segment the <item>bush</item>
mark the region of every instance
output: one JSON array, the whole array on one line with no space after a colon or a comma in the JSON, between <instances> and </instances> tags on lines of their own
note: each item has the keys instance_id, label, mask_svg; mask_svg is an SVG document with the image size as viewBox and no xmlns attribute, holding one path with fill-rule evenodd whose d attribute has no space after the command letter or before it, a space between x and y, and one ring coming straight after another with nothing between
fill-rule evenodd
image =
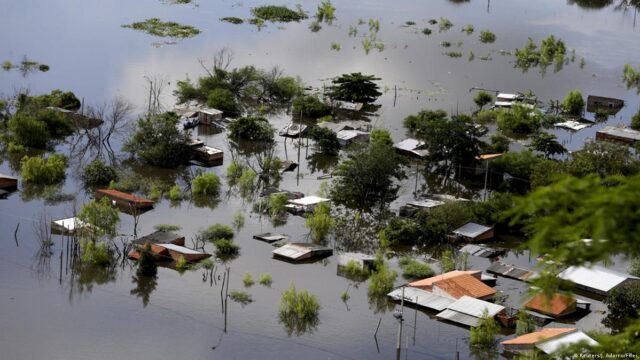
<instances>
[{"instance_id":1,"label":"bush","mask_svg":"<svg viewBox=\"0 0 640 360\"><path fill-rule=\"evenodd\" d=\"M285 207L289 200L288 195L281 193L279 194L273 194L269 196L268 207L268 213L272 218L276 218L281 216L286 212L286 207Z\"/></svg>"},{"instance_id":2,"label":"bush","mask_svg":"<svg viewBox=\"0 0 640 360\"><path fill-rule=\"evenodd\" d=\"M226 113L230 113L235 114L239 113L239 109L234 94L230 90L222 88L218 88L212 90L207 97L207 105L210 107L215 108L222 111Z\"/></svg>"},{"instance_id":3,"label":"bush","mask_svg":"<svg viewBox=\"0 0 640 360\"><path fill-rule=\"evenodd\" d=\"M580 116L583 112L585 104L582 94L579 90L571 90L565 97L562 104L564 111L571 115Z\"/></svg>"},{"instance_id":4,"label":"bush","mask_svg":"<svg viewBox=\"0 0 640 360\"><path fill-rule=\"evenodd\" d=\"M289 288L282 293L279 308L279 319L287 328L289 333L294 332L300 334L313 327L318 323L318 314L321 307L316 296L311 294L305 290L297 291L295 285L291 284Z\"/></svg>"},{"instance_id":5,"label":"bush","mask_svg":"<svg viewBox=\"0 0 640 360\"><path fill-rule=\"evenodd\" d=\"M181 255L178 259L175 264L175 268L180 272L182 272L188 269L189 265L187 260Z\"/></svg>"},{"instance_id":6,"label":"bush","mask_svg":"<svg viewBox=\"0 0 640 360\"><path fill-rule=\"evenodd\" d=\"M487 310L485 309L482 316L479 321L477 326L471 328L470 337L470 345L483 349L491 349L496 343L496 337L500 332L500 328L497 322L493 318L489 316Z\"/></svg>"},{"instance_id":7,"label":"bush","mask_svg":"<svg viewBox=\"0 0 640 360\"><path fill-rule=\"evenodd\" d=\"M96 243L87 239L83 239L80 241L80 245L82 253L82 263L93 265L105 267L111 263L113 259L111 253L108 248L106 243L102 242Z\"/></svg>"},{"instance_id":8,"label":"bush","mask_svg":"<svg viewBox=\"0 0 640 360\"><path fill-rule=\"evenodd\" d=\"M478 94L474 97L474 101L476 105L480 108L482 108L493 101L493 96L488 93L484 91L481 91L477 93Z\"/></svg>"},{"instance_id":9,"label":"bush","mask_svg":"<svg viewBox=\"0 0 640 360\"><path fill-rule=\"evenodd\" d=\"M495 42L496 38L496 35L490 31L486 30L480 32L479 38L482 43L491 43Z\"/></svg>"},{"instance_id":10,"label":"bush","mask_svg":"<svg viewBox=\"0 0 640 360\"><path fill-rule=\"evenodd\" d=\"M158 231L173 232L181 230L183 228L179 225L171 224L159 224L154 226L154 229Z\"/></svg>"},{"instance_id":11,"label":"bush","mask_svg":"<svg viewBox=\"0 0 640 360\"><path fill-rule=\"evenodd\" d=\"M640 91L640 68L636 70L629 64L625 64L623 71L623 77L628 89L635 87L639 93Z\"/></svg>"},{"instance_id":12,"label":"bush","mask_svg":"<svg viewBox=\"0 0 640 360\"><path fill-rule=\"evenodd\" d=\"M233 256L238 254L241 248L230 239L219 239L212 242L216 248L216 254L219 256Z\"/></svg>"},{"instance_id":13,"label":"bush","mask_svg":"<svg viewBox=\"0 0 640 360\"><path fill-rule=\"evenodd\" d=\"M636 283L630 282L615 288L610 292L604 302L608 308L608 314L606 318L618 320L622 320L638 318L640 309L640 284Z\"/></svg>"},{"instance_id":14,"label":"bush","mask_svg":"<svg viewBox=\"0 0 640 360\"><path fill-rule=\"evenodd\" d=\"M65 173L67 165L67 159L63 155L53 154L47 158L35 157L30 157L26 156L21 159L21 174L23 181L29 183L47 185L59 183L65 179Z\"/></svg>"},{"instance_id":15,"label":"bush","mask_svg":"<svg viewBox=\"0 0 640 360\"><path fill-rule=\"evenodd\" d=\"M534 332L536 329L535 322L529 318L527 314L524 310L520 310L517 315L516 328L516 335L520 336L529 333Z\"/></svg>"},{"instance_id":16,"label":"bush","mask_svg":"<svg viewBox=\"0 0 640 360\"><path fill-rule=\"evenodd\" d=\"M230 291L228 296L232 301L245 305L249 303L253 302L253 300L250 294L246 292L242 291L237 291L233 290L235 291Z\"/></svg>"},{"instance_id":17,"label":"bush","mask_svg":"<svg viewBox=\"0 0 640 360\"><path fill-rule=\"evenodd\" d=\"M514 105L512 109L499 111L497 117L498 128L504 133L516 135L527 135L535 132L541 127L541 117L539 113L526 107L518 105Z\"/></svg>"},{"instance_id":18,"label":"bush","mask_svg":"<svg viewBox=\"0 0 640 360\"><path fill-rule=\"evenodd\" d=\"M168 195L169 200L174 201L178 201L182 200L183 196L181 187L177 184L175 184L175 185L171 187L169 191L167 197Z\"/></svg>"},{"instance_id":19,"label":"bush","mask_svg":"<svg viewBox=\"0 0 640 360\"><path fill-rule=\"evenodd\" d=\"M330 206L326 203L319 203L315 208L312 214L306 219L305 226L310 229L311 234L313 240L321 242L324 241L329 233L334 227L335 223L330 213Z\"/></svg>"},{"instance_id":20,"label":"bush","mask_svg":"<svg viewBox=\"0 0 640 360\"><path fill-rule=\"evenodd\" d=\"M243 283L245 287L250 287L255 283L253 279L251 274L247 272L246 274L245 272L243 279Z\"/></svg>"},{"instance_id":21,"label":"bush","mask_svg":"<svg viewBox=\"0 0 640 360\"><path fill-rule=\"evenodd\" d=\"M111 201L106 197L104 197L99 200L93 200L83 205L77 217L82 221L93 226L92 235L98 237L105 235L111 236L115 236L117 227L120 220L118 210L111 205Z\"/></svg>"},{"instance_id":22,"label":"bush","mask_svg":"<svg viewBox=\"0 0 640 360\"><path fill-rule=\"evenodd\" d=\"M389 221L384 229L380 232L381 245L385 246L394 245L398 245L411 246L416 244L416 241L419 237L419 230L415 221L398 217L392 217Z\"/></svg>"},{"instance_id":23,"label":"bush","mask_svg":"<svg viewBox=\"0 0 640 360\"><path fill-rule=\"evenodd\" d=\"M151 252L151 245L147 243L143 248L139 249L140 255L138 262L138 266L136 272L138 276L155 276L157 273L157 265L153 256Z\"/></svg>"},{"instance_id":24,"label":"bush","mask_svg":"<svg viewBox=\"0 0 640 360\"><path fill-rule=\"evenodd\" d=\"M222 21L228 22L234 24L241 24L244 22L243 19L236 17L224 17L219 20Z\"/></svg>"},{"instance_id":25,"label":"bush","mask_svg":"<svg viewBox=\"0 0 640 360\"><path fill-rule=\"evenodd\" d=\"M331 114L331 107L318 98L318 96L310 95L304 95L294 99L292 105L292 116L299 116L301 115L305 117L319 118Z\"/></svg>"},{"instance_id":26,"label":"bush","mask_svg":"<svg viewBox=\"0 0 640 360\"><path fill-rule=\"evenodd\" d=\"M370 277L370 283L368 288L368 292L369 296L384 296L393 290L394 283L397 277L397 273L395 271L391 271L385 263L380 264Z\"/></svg>"},{"instance_id":27,"label":"bush","mask_svg":"<svg viewBox=\"0 0 640 360\"><path fill-rule=\"evenodd\" d=\"M268 21L277 22L289 22L293 21L298 22L309 17L300 8L296 11L290 9L284 6L266 5L268 6L263 6L257 7L251 10L251 13L257 18Z\"/></svg>"},{"instance_id":28,"label":"bush","mask_svg":"<svg viewBox=\"0 0 640 360\"><path fill-rule=\"evenodd\" d=\"M310 138L315 141L320 148L321 153L329 155L338 155L340 148L340 144L336 133L329 129L322 127L313 127L310 133Z\"/></svg>"},{"instance_id":29,"label":"bush","mask_svg":"<svg viewBox=\"0 0 640 360\"><path fill-rule=\"evenodd\" d=\"M192 190L194 195L210 196L217 195L219 191L221 183L219 177L214 173L203 173L195 178L192 182Z\"/></svg>"},{"instance_id":30,"label":"bush","mask_svg":"<svg viewBox=\"0 0 640 360\"><path fill-rule=\"evenodd\" d=\"M19 113L10 118L8 125L9 130L11 133L13 141L22 146L37 148L45 148L49 142L50 138L50 135L47 130L46 124L38 120L33 116L27 114Z\"/></svg>"},{"instance_id":31,"label":"bush","mask_svg":"<svg viewBox=\"0 0 640 360\"><path fill-rule=\"evenodd\" d=\"M223 239L232 240L234 236L234 231L230 226L221 224L215 224L201 231L200 234L204 239L211 242L215 242L217 240Z\"/></svg>"},{"instance_id":32,"label":"bush","mask_svg":"<svg viewBox=\"0 0 640 360\"><path fill-rule=\"evenodd\" d=\"M490 138L491 143L489 149L486 150L491 153L503 153L508 151L511 142L510 139L502 135L498 134L493 134Z\"/></svg>"},{"instance_id":33,"label":"bush","mask_svg":"<svg viewBox=\"0 0 640 360\"><path fill-rule=\"evenodd\" d=\"M243 117L233 121L229 125L230 136L235 139L239 139L255 141L271 142L274 138L274 133L275 129L270 125L267 119L260 117Z\"/></svg>"},{"instance_id":34,"label":"bush","mask_svg":"<svg viewBox=\"0 0 640 360\"><path fill-rule=\"evenodd\" d=\"M261 285L269 287L272 285L272 277L271 275L267 273L264 273L260 275L258 281Z\"/></svg>"},{"instance_id":35,"label":"bush","mask_svg":"<svg viewBox=\"0 0 640 360\"><path fill-rule=\"evenodd\" d=\"M403 276L405 279L412 280L422 279L426 278L431 277L435 274L429 265L413 259L406 257L400 259L400 265L403 270Z\"/></svg>"},{"instance_id":36,"label":"bush","mask_svg":"<svg viewBox=\"0 0 640 360\"><path fill-rule=\"evenodd\" d=\"M105 164L105 163L98 159L91 161L84 170L81 177L86 187L92 187L105 186L109 184L113 181L117 181L118 177L114 168Z\"/></svg>"},{"instance_id":37,"label":"bush","mask_svg":"<svg viewBox=\"0 0 640 360\"><path fill-rule=\"evenodd\" d=\"M631 261L629 273L634 276L639 277L640 277L640 257L636 258L635 258Z\"/></svg>"},{"instance_id":38,"label":"bush","mask_svg":"<svg viewBox=\"0 0 640 360\"><path fill-rule=\"evenodd\" d=\"M174 113L169 112L154 116L140 118L137 122L135 131L132 137L125 143L124 150L134 155L147 164L169 168L174 167L184 162L187 158L190 151L187 145L187 137L184 132L177 128L179 117Z\"/></svg>"}]
</instances>

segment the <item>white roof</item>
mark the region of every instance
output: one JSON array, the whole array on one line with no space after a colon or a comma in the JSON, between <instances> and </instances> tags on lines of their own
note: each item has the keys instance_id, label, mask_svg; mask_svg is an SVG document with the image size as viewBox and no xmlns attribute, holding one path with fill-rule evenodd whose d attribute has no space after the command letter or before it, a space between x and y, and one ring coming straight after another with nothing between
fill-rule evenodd
<instances>
[{"instance_id":1,"label":"white roof","mask_svg":"<svg viewBox=\"0 0 640 360\"><path fill-rule=\"evenodd\" d=\"M345 252L347 253L344 253L338 254L338 264L341 265L346 266L349 262L350 261L356 261L360 263L376 261L374 256L361 253Z\"/></svg>"},{"instance_id":2,"label":"white roof","mask_svg":"<svg viewBox=\"0 0 640 360\"><path fill-rule=\"evenodd\" d=\"M497 107L510 107L514 104L512 102L508 101L496 101L495 103L494 101L494 106Z\"/></svg>"},{"instance_id":3,"label":"white roof","mask_svg":"<svg viewBox=\"0 0 640 360\"><path fill-rule=\"evenodd\" d=\"M312 244L300 243L290 243L276 249L271 252L275 254L292 259L297 259L312 252L325 251L329 251L332 249L325 247L321 246Z\"/></svg>"},{"instance_id":4,"label":"white roof","mask_svg":"<svg viewBox=\"0 0 640 360\"><path fill-rule=\"evenodd\" d=\"M515 100L521 97L522 96L517 94L503 93L497 93L499 94L495 97L502 99L506 99Z\"/></svg>"},{"instance_id":5,"label":"white roof","mask_svg":"<svg viewBox=\"0 0 640 360\"><path fill-rule=\"evenodd\" d=\"M613 136L625 138L633 140L640 140L640 131L638 131L628 128L610 126L606 126L606 127L602 129L597 131L599 133L608 134Z\"/></svg>"},{"instance_id":6,"label":"white roof","mask_svg":"<svg viewBox=\"0 0 640 360\"><path fill-rule=\"evenodd\" d=\"M198 110L199 112L204 113L210 115L218 115L223 113L223 111L213 108L202 108Z\"/></svg>"},{"instance_id":7,"label":"white roof","mask_svg":"<svg viewBox=\"0 0 640 360\"><path fill-rule=\"evenodd\" d=\"M562 347L577 343L582 341L586 341L591 347L599 344L587 335L581 331L573 331L575 332L568 333L559 337L553 338L550 340L546 341L536 344L536 347L548 354L551 354L558 350Z\"/></svg>"},{"instance_id":8,"label":"white roof","mask_svg":"<svg viewBox=\"0 0 640 360\"><path fill-rule=\"evenodd\" d=\"M554 126L574 130L579 130L592 126L593 124L579 122L574 120L570 120L563 122L555 123Z\"/></svg>"},{"instance_id":9,"label":"white roof","mask_svg":"<svg viewBox=\"0 0 640 360\"><path fill-rule=\"evenodd\" d=\"M447 309L461 313L479 318L483 316L483 312L486 308L489 316L492 317L499 313L505 309L503 306L477 299L465 295L447 307Z\"/></svg>"},{"instance_id":10,"label":"white roof","mask_svg":"<svg viewBox=\"0 0 640 360\"><path fill-rule=\"evenodd\" d=\"M445 204L443 203L445 202L436 200L430 199L421 199L423 200L418 200L407 202L407 205L409 205L422 208L433 208Z\"/></svg>"},{"instance_id":11,"label":"white roof","mask_svg":"<svg viewBox=\"0 0 640 360\"><path fill-rule=\"evenodd\" d=\"M308 196L298 199L290 200L289 203L302 206L308 206L330 201L330 199L328 199L311 195L313 196Z\"/></svg>"},{"instance_id":12,"label":"white roof","mask_svg":"<svg viewBox=\"0 0 640 360\"><path fill-rule=\"evenodd\" d=\"M426 144L424 142L416 139L410 138L403 140L393 145L396 148L402 150L409 151L413 151Z\"/></svg>"},{"instance_id":13,"label":"white roof","mask_svg":"<svg viewBox=\"0 0 640 360\"><path fill-rule=\"evenodd\" d=\"M408 287L404 287L404 297L407 302L438 311L442 311L455 301L455 300L434 294L430 292L418 288L406 286ZM402 288L398 288L386 295L396 300L401 300L402 296Z\"/></svg>"},{"instance_id":14,"label":"white roof","mask_svg":"<svg viewBox=\"0 0 640 360\"><path fill-rule=\"evenodd\" d=\"M455 311L446 309L436 315L437 318L466 325L470 327L475 327L480 319L477 317L465 314Z\"/></svg>"},{"instance_id":15,"label":"white roof","mask_svg":"<svg viewBox=\"0 0 640 360\"><path fill-rule=\"evenodd\" d=\"M562 279L567 280L579 285L601 291L606 293L623 282L628 279L633 279L640 280L640 279L631 275L612 270L599 266L594 266L590 268L586 267L569 267L558 275Z\"/></svg>"},{"instance_id":16,"label":"white roof","mask_svg":"<svg viewBox=\"0 0 640 360\"><path fill-rule=\"evenodd\" d=\"M86 223L75 217L53 221L53 223L67 230L72 231L79 229L85 228L91 226L87 223Z\"/></svg>"},{"instance_id":17,"label":"white roof","mask_svg":"<svg viewBox=\"0 0 640 360\"><path fill-rule=\"evenodd\" d=\"M493 228L482 225L470 222L453 231L454 234L472 238L479 236L486 232L491 230Z\"/></svg>"},{"instance_id":18,"label":"white roof","mask_svg":"<svg viewBox=\"0 0 640 360\"><path fill-rule=\"evenodd\" d=\"M341 130L337 132L337 138L341 140L350 140L358 137L362 135L369 135L369 133L356 130Z\"/></svg>"},{"instance_id":19,"label":"white roof","mask_svg":"<svg viewBox=\"0 0 640 360\"><path fill-rule=\"evenodd\" d=\"M203 146L199 148L199 152L203 150L203 151L211 155L221 153L223 153L223 151L219 149L206 145ZM203 149L201 150L200 149Z\"/></svg>"},{"instance_id":20,"label":"white roof","mask_svg":"<svg viewBox=\"0 0 640 360\"><path fill-rule=\"evenodd\" d=\"M172 244L168 243L170 244L155 244L155 245L166 248L166 249L175 251L184 254L194 254L192 255L199 254L204 254L204 253L185 247L177 245Z\"/></svg>"}]
</instances>

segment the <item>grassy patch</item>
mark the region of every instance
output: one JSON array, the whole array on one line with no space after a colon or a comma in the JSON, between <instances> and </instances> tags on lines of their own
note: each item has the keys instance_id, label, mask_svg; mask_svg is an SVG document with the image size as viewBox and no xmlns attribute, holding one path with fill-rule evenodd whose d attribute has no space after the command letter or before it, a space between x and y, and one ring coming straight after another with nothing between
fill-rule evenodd
<instances>
[{"instance_id":1,"label":"grassy patch","mask_svg":"<svg viewBox=\"0 0 640 360\"><path fill-rule=\"evenodd\" d=\"M439 25L439 31L442 32L447 31L455 25L448 19L441 17L440 16Z\"/></svg>"},{"instance_id":2,"label":"grassy patch","mask_svg":"<svg viewBox=\"0 0 640 360\"><path fill-rule=\"evenodd\" d=\"M123 28L130 28L135 30L142 31L150 35L161 37L188 38L198 35L201 31L194 27L188 25L184 25L174 22L164 22L157 18L151 18L141 22L136 22L126 25L122 25Z\"/></svg>"},{"instance_id":3,"label":"grassy patch","mask_svg":"<svg viewBox=\"0 0 640 360\"><path fill-rule=\"evenodd\" d=\"M443 41L439 44L443 47L447 48L451 46L451 43L448 41Z\"/></svg>"},{"instance_id":4,"label":"grassy patch","mask_svg":"<svg viewBox=\"0 0 640 360\"><path fill-rule=\"evenodd\" d=\"M245 287L249 287L253 285L255 283L250 273L245 273L243 279L243 283Z\"/></svg>"},{"instance_id":5,"label":"grassy patch","mask_svg":"<svg viewBox=\"0 0 640 360\"><path fill-rule=\"evenodd\" d=\"M273 281L271 275L267 273L262 273L264 274L261 274L258 280L258 283L264 286L270 287Z\"/></svg>"},{"instance_id":6,"label":"grassy patch","mask_svg":"<svg viewBox=\"0 0 640 360\"><path fill-rule=\"evenodd\" d=\"M298 22L308 18L307 14L306 14L299 6L297 10L292 10L284 6L266 5L268 6L263 6L257 7L251 10L252 14L257 18L267 21L276 22L291 22L293 21Z\"/></svg>"},{"instance_id":7,"label":"grassy patch","mask_svg":"<svg viewBox=\"0 0 640 360\"><path fill-rule=\"evenodd\" d=\"M331 50L340 51L341 49L341 45L338 43L332 43L331 46Z\"/></svg>"},{"instance_id":8,"label":"grassy patch","mask_svg":"<svg viewBox=\"0 0 640 360\"><path fill-rule=\"evenodd\" d=\"M220 18L220 21L228 22L234 24L240 24L244 23L244 20L240 18L236 17L222 17L224 18Z\"/></svg>"},{"instance_id":9,"label":"grassy patch","mask_svg":"<svg viewBox=\"0 0 640 360\"><path fill-rule=\"evenodd\" d=\"M494 43L496 39L496 35L490 31L486 30L484 30L480 32L480 34L479 38L482 43Z\"/></svg>"},{"instance_id":10,"label":"grassy patch","mask_svg":"<svg viewBox=\"0 0 640 360\"><path fill-rule=\"evenodd\" d=\"M463 54L461 52L449 51L451 52L446 52L443 54L452 58L458 58L462 57Z\"/></svg>"},{"instance_id":11,"label":"grassy patch","mask_svg":"<svg viewBox=\"0 0 640 360\"><path fill-rule=\"evenodd\" d=\"M403 277L410 280L427 278L432 276L435 274L429 265L424 263L407 257L404 257L400 259L399 263L403 271Z\"/></svg>"},{"instance_id":12,"label":"grassy patch","mask_svg":"<svg viewBox=\"0 0 640 360\"><path fill-rule=\"evenodd\" d=\"M424 28L422 31L423 34L426 35L430 35L432 34L432 30L429 28Z\"/></svg>"},{"instance_id":13,"label":"grassy patch","mask_svg":"<svg viewBox=\"0 0 640 360\"><path fill-rule=\"evenodd\" d=\"M469 24L461 30L464 32L468 35L472 34L474 32L474 28L473 25Z\"/></svg>"},{"instance_id":14,"label":"grassy patch","mask_svg":"<svg viewBox=\"0 0 640 360\"><path fill-rule=\"evenodd\" d=\"M243 306L253 302L253 300L250 294L246 292L242 291L238 291L234 290L235 291L230 291L228 297L233 301L242 304Z\"/></svg>"}]
</instances>

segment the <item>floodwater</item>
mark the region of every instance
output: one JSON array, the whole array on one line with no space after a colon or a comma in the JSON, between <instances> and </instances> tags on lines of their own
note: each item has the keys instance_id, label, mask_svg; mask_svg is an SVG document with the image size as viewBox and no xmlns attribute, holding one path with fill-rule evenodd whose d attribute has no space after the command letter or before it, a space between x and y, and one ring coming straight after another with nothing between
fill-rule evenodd
<instances>
[{"instance_id":1,"label":"floodwater","mask_svg":"<svg viewBox=\"0 0 640 360\"><path fill-rule=\"evenodd\" d=\"M208 60L223 46L235 52L233 66L281 67L288 74L299 76L308 84L319 89L330 77L355 70L380 76L385 93L378 102L382 106L371 120L375 126L390 129L396 141L403 137L401 120L424 108L463 112L473 110L471 87L480 87L508 92L532 90L543 101L562 98L569 90L624 99L627 106L606 124L627 123L640 104L636 91L626 89L621 78L623 64L638 65L640 25L635 25L635 8L619 9L617 0L604 7L584 7L581 1L442 1L335 0L337 21L314 34L308 28L309 21L282 25L270 24L259 31L250 24L234 25L217 20L225 16L250 17L250 8L267 1L196 1L195 5L172 5L158 1L4 1L0 5L4 17L0 27L0 60L20 61L23 56L50 66L51 71L22 77L19 73L0 71L0 93L11 94L17 89L28 89L35 94L58 88L73 91L89 105L106 103L118 95L134 103L141 112L146 106L145 76L161 78L168 84L163 95L164 107L171 109L173 84L189 75L193 79L203 73L197 59ZM184 202L176 206L164 200L152 211L141 216L138 234L147 234L157 223L178 223L188 240L201 228L216 223L230 224L236 211L246 213L246 225L235 235L242 255L231 262L230 290L241 289L244 272L273 274L271 289L257 284L247 289L255 301L245 306L229 302L226 333L218 278L224 266L218 265L215 284L203 280L203 270L181 273L161 267L155 284L138 284L128 263L103 276L73 276L61 262L61 237L54 237L53 253L47 262L38 257L35 224L40 218L57 219L73 215L74 202L48 202L20 191L0 202L0 347L3 359L154 359L175 358L198 359L331 359L394 358L398 324L390 311L379 311L368 303L366 282L349 288L350 299L345 305L339 297L351 282L336 275L336 257L310 264L295 265L271 259L272 246L251 239L252 234L274 230L272 223L251 212L251 204L224 188L220 203L213 209ZM467 346L469 331L434 319L434 313L408 311L401 341L407 359L437 359L474 358ZM500 54L500 50L513 51L531 37L537 41L552 34L563 39L569 49L576 50L576 60L558 72L530 69L526 74L513 67L513 57ZM320 323L312 332L289 336L277 317L280 293L292 283L317 295L321 304ZM193 25L202 30L200 36L156 47L159 39L119 26L152 17ZM307 157L314 149L302 148L300 179L293 173L284 173L281 188L313 194L321 184L317 177L322 171L311 166ZM380 19L378 38L386 45L383 52L373 49L367 56L360 43L369 26L357 24L359 19ZM604 123L575 133L553 130L571 151L580 148ZM62 192L75 195L77 207L89 199L79 185L77 167L71 166ZM303 218L290 216L286 225L274 229L298 241L307 241ZM195 135L224 150L227 164L232 147L224 134L198 129ZM518 304L523 284L500 278L498 287L510 294L509 303ZM297 161L297 147L279 138L277 154ZM536 262L526 254L510 254L505 261L533 269ZM443 16L456 25L442 34L426 21ZM481 44L477 33L485 28L498 35L495 44ZM580 321L577 326L598 327L601 314L596 311ZM122 213L120 233L133 233L133 218ZM277 129L290 120L286 114L271 117ZM0 173L15 173L7 158L0 165ZM414 183L408 179L401 196L410 198ZM487 259L473 258L472 263L480 269L490 265ZM465 55L456 59L442 55L446 51L460 51ZM477 30L469 36L459 30L469 23ZM317 2L307 2L302 6L313 14ZM348 37L349 26L358 26L358 36ZM341 51L330 51L331 42L341 44ZM425 26L434 30L429 37L420 32ZM440 47L441 40L453 43L450 49ZM225 165L210 170L224 175ZM586 64L582 70L577 63L583 56ZM468 61L468 52L473 51L476 59ZM413 26L403 26L407 20L418 23ZM17 241L12 237L18 224ZM64 144L57 150L69 152ZM380 320L376 341L373 336ZM491 61L479 59L490 54Z\"/></svg>"}]
</instances>

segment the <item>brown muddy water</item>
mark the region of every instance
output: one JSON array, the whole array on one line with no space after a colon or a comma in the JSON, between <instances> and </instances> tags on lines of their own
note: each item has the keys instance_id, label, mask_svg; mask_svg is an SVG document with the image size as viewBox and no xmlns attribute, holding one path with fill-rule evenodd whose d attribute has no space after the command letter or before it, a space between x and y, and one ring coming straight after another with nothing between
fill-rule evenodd
<instances>
[{"instance_id":1,"label":"brown muddy water","mask_svg":"<svg viewBox=\"0 0 640 360\"><path fill-rule=\"evenodd\" d=\"M300 76L309 86L320 87L332 76L357 71L379 75L386 93L378 100L381 107L371 119L375 126L390 129L396 141L403 137L402 118L425 108L467 112L473 109L471 86L510 92L532 90L542 100L561 99L569 90L624 99L627 106L606 124L627 123L640 104L636 92L625 88L621 78L623 64L638 66L640 25L635 26L636 9L619 9L619 0L609 2L542 0L444 1L335 0L337 20L314 34L308 29L309 21L281 25L269 24L259 31L252 25L234 25L217 20L225 16L250 17L250 9L267 1L200 1L187 5L172 5L158 1L6 1L1 1L0 60L20 61L23 56L50 65L51 71L27 76L0 70L0 93L11 94L17 89L27 89L36 94L58 88L73 91L88 104L96 106L120 95L145 110L147 94L143 76L162 77L169 84L163 98L165 108L173 105L171 94L175 81L203 74L197 59L209 59L224 46L234 51L234 67L252 64L265 69L278 64L288 74ZM161 223L180 224L187 240L201 228L216 223L230 224L238 210L246 214L245 226L235 235L242 254L231 262L231 290L241 290L244 272L273 274L271 289L257 284L247 289L255 301L243 307L230 301L225 334L219 285L222 266L217 268L215 285L203 280L203 270L179 272L161 267L155 283L138 283L130 263L105 274L72 275L61 259L61 237L55 237L50 260L38 258L35 224L43 215L55 219L71 216L75 202L49 202L21 191L0 202L0 359L387 359L395 357L397 325L392 308L378 309L368 301L366 282L349 288L350 299L345 305L339 297L350 281L337 275L336 256L315 263L295 265L271 259L271 246L250 238L255 233L274 230L273 224L251 212L251 205L225 187L220 201L214 208L164 201L140 218L139 234L145 234ZM453 359L458 350L462 359L475 358L468 348L469 330L435 320L435 313L408 310L402 339L403 357L414 359ZM561 71L530 69L526 74L513 67L513 57L499 53L521 47L529 36L538 41L549 35L560 37L576 54L576 61L565 65ZM280 293L292 283L317 295L322 306L319 325L309 333L288 335L277 316ZM152 43L164 41L119 26L152 17L193 25L203 30L199 36L158 47ZM300 177L285 172L281 188L312 194L321 186L317 176L324 172L307 158L314 150L302 149ZM378 38L385 46L366 55L360 43L369 26L358 24L358 19L380 19ZM592 139L600 124L575 133L552 129L571 151ZM78 206L90 198L79 186L77 166L71 166L62 191L75 195ZM209 144L225 149L226 164L232 147L224 133L200 129L195 133ZM274 229L300 241L307 241L303 218L290 216L286 225ZM518 305L524 284L500 278L497 287L510 295L509 304ZM576 323L584 329L600 328L602 304L594 301L593 312ZM531 268L537 263L525 252L511 252L504 261ZM280 157L298 160L295 144L278 138L277 151ZM446 17L456 26L443 33L426 21ZM479 30L489 29L498 36L494 45L478 42ZM450 50L463 52L461 59L444 56L441 40L454 44ZM132 234L132 217L121 214L120 233ZM284 114L269 118L277 129L289 121L290 117ZM414 184L411 178L402 189L401 199L411 198ZM15 167L3 158L0 173L15 173ZM490 264L487 259L471 258L473 265L483 270ZM143 169L144 173L173 178L176 172L158 174L154 169ZM313 14L318 2L304 2L302 7ZM475 33L467 36L460 28L472 23ZM348 37L350 26L358 27L357 37ZM425 26L434 30L429 37L420 32ZM331 43L340 43L341 51L330 51ZM224 175L225 165L209 170ZM61 145L57 151L68 153L69 145ZM12 237L19 223L18 244ZM381 318L377 341L372 337ZM586 65L581 69L577 62L584 56ZM469 51L473 51L476 59L468 61ZM414 339L413 317L418 318ZM405 21L414 21L416 25L404 27Z\"/></svg>"}]
</instances>

